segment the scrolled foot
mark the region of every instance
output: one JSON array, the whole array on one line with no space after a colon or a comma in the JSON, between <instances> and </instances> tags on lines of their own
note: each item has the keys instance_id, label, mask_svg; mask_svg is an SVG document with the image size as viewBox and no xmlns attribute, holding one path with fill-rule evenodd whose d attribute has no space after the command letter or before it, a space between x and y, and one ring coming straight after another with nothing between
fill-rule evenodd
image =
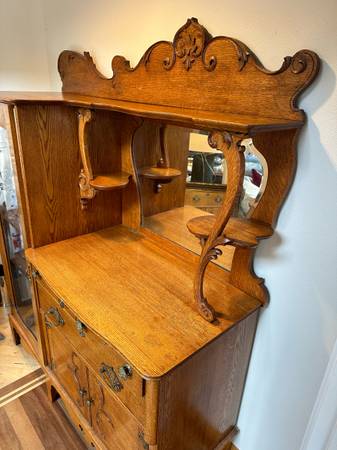
<instances>
[{"instance_id":1,"label":"scrolled foot","mask_svg":"<svg viewBox=\"0 0 337 450\"><path fill-rule=\"evenodd\" d=\"M203 298L198 304L198 309L201 315L209 322L213 322L216 318L216 316L214 308L209 304L205 298Z\"/></svg>"}]
</instances>

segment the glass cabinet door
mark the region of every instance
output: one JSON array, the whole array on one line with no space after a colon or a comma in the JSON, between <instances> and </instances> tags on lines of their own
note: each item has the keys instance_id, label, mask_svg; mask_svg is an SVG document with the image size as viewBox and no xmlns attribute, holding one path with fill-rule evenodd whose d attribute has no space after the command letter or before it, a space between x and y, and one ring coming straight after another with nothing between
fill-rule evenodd
<instances>
[{"instance_id":1,"label":"glass cabinet door","mask_svg":"<svg viewBox=\"0 0 337 450\"><path fill-rule=\"evenodd\" d=\"M24 254L24 243L22 231L22 225L18 207L18 200L14 178L14 174L11 157L11 153L8 138L7 130L0 127L0 213L1 225L6 253L2 258L7 258L11 279L6 281L12 285L14 307L27 327L33 334L36 338L35 319L32 304L32 290L31 283L27 275L27 265Z\"/></svg>"}]
</instances>

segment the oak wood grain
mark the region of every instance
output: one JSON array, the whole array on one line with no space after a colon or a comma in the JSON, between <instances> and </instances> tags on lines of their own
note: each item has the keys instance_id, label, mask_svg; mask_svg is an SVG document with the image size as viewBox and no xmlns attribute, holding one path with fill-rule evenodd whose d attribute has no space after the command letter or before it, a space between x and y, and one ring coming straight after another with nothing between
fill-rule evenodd
<instances>
[{"instance_id":1,"label":"oak wood grain","mask_svg":"<svg viewBox=\"0 0 337 450\"><path fill-rule=\"evenodd\" d=\"M174 448L188 450L206 450L215 448L230 432L235 426L241 400L242 388L245 379L257 322L258 310L233 328L218 338L212 345L201 350L174 371L164 377L160 385L159 400L158 433L158 447L162 450L170 450ZM230 435L229 440L234 436Z\"/></svg>"},{"instance_id":2,"label":"oak wood grain","mask_svg":"<svg viewBox=\"0 0 337 450\"><path fill-rule=\"evenodd\" d=\"M168 210L145 218L143 225L158 234L166 238L199 255L201 252L200 240L191 234L186 226L191 219L202 215L206 217L210 216L210 213L189 205L185 205L185 206ZM232 260L234 252L234 247L230 246L222 248L222 254L213 262L229 271L231 268Z\"/></svg>"},{"instance_id":3,"label":"oak wood grain","mask_svg":"<svg viewBox=\"0 0 337 450\"><path fill-rule=\"evenodd\" d=\"M163 187L159 193L155 192L153 181L140 176L139 177L142 212L143 219L148 216L178 207L184 206L184 197L187 166L187 159L189 140L189 130L180 127L166 126L165 133L165 147L167 158L170 162L171 166L180 171L181 175L177 177ZM160 125L153 121L144 120L142 127L138 129L135 135L133 151L135 159L135 164L138 173L146 166L155 166L161 157L159 133Z\"/></svg>"},{"instance_id":4,"label":"oak wood grain","mask_svg":"<svg viewBox=\"0 0 337 450\"><path fill-rule=\"evenodd\" d=\"M169 241L158 236L132 232L121 226L111 228L35 249L28 249L26 253L31 262L55 292L82 321L118 349L124 357L132 363L142 375L149 377L157 377L167 372L259 307L259 302L227 284L228 274L218 266L212 265L206 275L206 291L219 315L217 324L209 324L200 317L194 305L192 293L193 276L198 257L190 252L173 244L172 251Z\"/></svg>"},{"instance_id":5,"label":"oak wood grain","mask_svg":"<svg viewBox=\"0 0 337 450\"><path fill-rule=\"evenodd\" d=\"M183 104L179 107L171 106L163 106L156 104L144 104L131 101L127 101L96 97L92 96L73 93L43 92L6 92L0 92L0 101L4 103L17 105L22 104L40 104L45 105L56 104L80 107L84 107L109 110L143 118L155 119L169 123L182 125L190 128L201 129L221 129L253 135L262 132L266 132L276 130L284 130L301 127L303 124L303 115L298 119L291 120L280 117L273 118L268 116L260 116L253 114L215 111L205 111L201 109L185 108Z\"/></svg>"},{"instance_id":6,"label":"oak wood grain","mask_svg":"<svg viewBox=\"0 0 337 450\"><path fill-rule=\"evenodd\" d=\"M29 211L31 244L33 247L68 238L75 235L85 233L121 222L121 193L117 191L101 192L90 204L87 210L82 211L80 205L78 181L81 165L77 132L77 113L76 109L59 106L21 106L17 107L17 118L20 140L20 150L24 175L24 183ZM93 173L100 173L108 167L121 168L121 161L120 152L115 150L119 141L119 132L112 115L103 111L96 113L94 123L90 123L91 131L90 136L91 160Z\"/></svg>"},{"instance_id":7,"label":"oak wood grain","mask_svg":"<svg viewBox=\"0 0 337 450\"><path fill-rule=\"evenodd\" d=\"M118 352L95 334L84 324L82 335L78 331L76 322L77 316L72 314L65 305L60 306L61 300L54 296L48 287L44 284L42 280L37 280L36 285L39 301L41 318L45 321L47 311L51 308L55 308L61 316L63 320L63 324L58 328L63 336L71 345L76 353L80 355L82 359L95 373L99 373L103 363L114 368L115 372L118 373L119 368L130 363L120 356ZM143 394L143 380L132 366L132 376L126 380L122 382L123 388L118 392L112 392L128 407L141 423L144 423L145 409L145 400ZM52 348L53 340L47 336L48 345ZM53 330L46 330L49 336ZM101 376L103 385L107 383ZM53 357L52 355L48 359L50 362ZM109 390L112 390L109 385Z\"/></svg>"},{"instance_id":8,"label":"oak wood grain","mask_svg":"<svg viewBox=\"0 0 337 450\"><path fill-rule=\"evenodd\" d=\"M319 60L316 54L308 50L301 50L292 57L286 57L280 69L274 72L266 70L251 50L243 43L233 38L220 36L213 38L196 18L191 18L177 31L172 42L162 41L153 44L145 53L135 68L131 68L129 63L123 56L115 56L112 61L113 75L112 79L105 78L97 69L89 53L80 54L72 51L63 51L59 57L58 66L63 85L63 92L85 94L89 91L98 97L181 108L187 108L207 111L250 115L258 117L282 118L288 120L303 121L304 116L296 107L296 101L299 94L312 80L316 75L319 67ZM276 94L278 101L274 101Z\"/></svg>"},{"instance_id":9,"label":"oak wood grain","mask_svg":"<svg viewBox=\"0 0 337 450\"><path fill-rule=\"evenodd\" d=\"M269 237L273 234L273 230L269 225L262 222L251 219L247 219L235 217L231 217L228 221L223 231L223 235L229 240L233 241L233 245L250 246L256 246L259 240ZM202 216L196 217L187 222L187 227L190 232L200 239L207 239L214 226L217 217L213 215L204 215Z\"/></svg>"},{"instance_id":10,"label":"oak wood grain","mask_svg":"<svg viewBox=\"0 0 337 450\"><path fill-rule=\"evenodd\" d=\"M90 393L92 400L91 415L92 425L93 429L106 445L110 449L145 450L138 436L142 431L142 427L133 415L127 409L127 408L110 394L102 382L90 371L89 376Z\"/></svg>"}]
</instances>

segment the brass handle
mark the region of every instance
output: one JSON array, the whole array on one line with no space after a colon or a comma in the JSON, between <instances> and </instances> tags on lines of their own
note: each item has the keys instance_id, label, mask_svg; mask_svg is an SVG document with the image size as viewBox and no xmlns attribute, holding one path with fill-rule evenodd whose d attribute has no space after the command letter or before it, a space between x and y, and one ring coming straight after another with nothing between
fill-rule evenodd
<instances>
[{"instance_id":1,"label":"brass handle","mask_svg":"<svg viewBox=\"0 0 337 450\"><path fill-rule=\"evenodd\" d=\"M132 377L132 368L130 365L126 364L122 365L124 366L119 367L118 372L120 377L124 380L125 380Z\"/></svg>"},{"instance_id":2,"label":"brass handle","mask_svg":"<svg viewBox=\"0 0 337 450\"><path fill-rule=\"evenodd\" d=\"M76 328L78 332L81 337L85 337L86 333L85 335L86 326L79 320L76 320Z\"/></svg>"},{"instance_id":3,"label":"brass handle","mask_svg":"<svg viewBox=\"0 0 337 450\"><path fill-rule=\"evenodd\" d=\"M86 389L82 388L80 389L79 390L79 394L82 399L87 393Z\"/></svg>"},{"instance_id":4,"label":"brass handle","mask_svg":"<svg viewBox=\"0 0 337 450\"><path fill-rule=\"evenodd\" d=\"M116 392L122 391L120 390L123 389L123 385L118 378L114 369L112 366L109 366L104 363L101 363L100 373L103 379L106 381L110 388L111 388Z\"/></svg>"},{"instance_id":5,"label":"brass handle","mask_svg":"<svg viewBox=\"0 0 337 450\"><path fill-rule=\"evenodd\" d=\"M200 197L198 195L194 195L192 198L192 200L197 202L200 201Z\"/></svg>"},{"instance_id":6,"label":"brass handle","mask_svg":"<svg viewBox=\"0 0 337 450\"><path fill-rule=\"evenodd\" d=\"M45 323L47 328L52 328L60 326L63 326L65 323L64 319L62 317L57 308L51 306L45 314ZM48 319L48 315L52 316L54 319L55 320L50 320Z\"/></svg>"},{"instance_id":7,"label":"brass handle","mask_svg":"<svg viewBox=\"0 0 337 450\"><path fill-rule=\"evenodd\" d=\"M221 203L222 201L222 197L220 196L216 196L218 197L214 197L216 198L214 199L216 203Z\"/></svg>"}]
</instances>

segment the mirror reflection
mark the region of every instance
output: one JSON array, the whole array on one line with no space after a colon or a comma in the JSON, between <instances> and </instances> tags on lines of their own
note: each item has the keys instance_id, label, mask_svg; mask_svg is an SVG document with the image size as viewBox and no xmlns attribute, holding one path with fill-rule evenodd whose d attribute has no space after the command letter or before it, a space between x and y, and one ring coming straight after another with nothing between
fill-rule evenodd
<instances>
[{"instance_id":1,"label":"mirror reflection","mask_svg":"<svg viewBox=\"0 0 337 450\"><path fill-rule=\"evenodd\" d=\"M33 311L31 285L27 275L27 265L24 253L24 246L21 223L18 206L17 195L11 159L10 149L7 132L4 128L0 128L0 221L2 229L5 248L8 256L8 264L13 285L14 305L18 313L27 327L36 337L36 325Z\"/></svg>"},{"instance_id":2,"label":"mirror reflection","mask_svg":"<svg viewBox=\"0 0 337 450\"><path fill-rule=\"evenodd\" d=\"M194 130L168 126L165 129L165 138L162 137L163 127L160 128L161 153L165 152L170 167L166 167L165 170L179 170L180 175L163 186L161 191L156 193L154 187L150 185L148 179L141 178L141 192L152 190L151 200L143 204L143 225L155 232L181 245L198 254L201 252L201 245L197 238L188 231L186 224L192 218L211 214L215 215L225 200L227 183L227 167L225 157L221 151L213 148L208 144L208 131ZM267 175L264 159L255 148L251 139L246 139L241 142L245 149L245 170L242 194L233 215L241 217L249 217L254 210L263 192ZM227 245L223 250L223 255L214 262L230 270L234 248ZM140 167L140 173L145 173ZM143 200L149 196L142 196Z\"/></svg>"}]
</instances>

